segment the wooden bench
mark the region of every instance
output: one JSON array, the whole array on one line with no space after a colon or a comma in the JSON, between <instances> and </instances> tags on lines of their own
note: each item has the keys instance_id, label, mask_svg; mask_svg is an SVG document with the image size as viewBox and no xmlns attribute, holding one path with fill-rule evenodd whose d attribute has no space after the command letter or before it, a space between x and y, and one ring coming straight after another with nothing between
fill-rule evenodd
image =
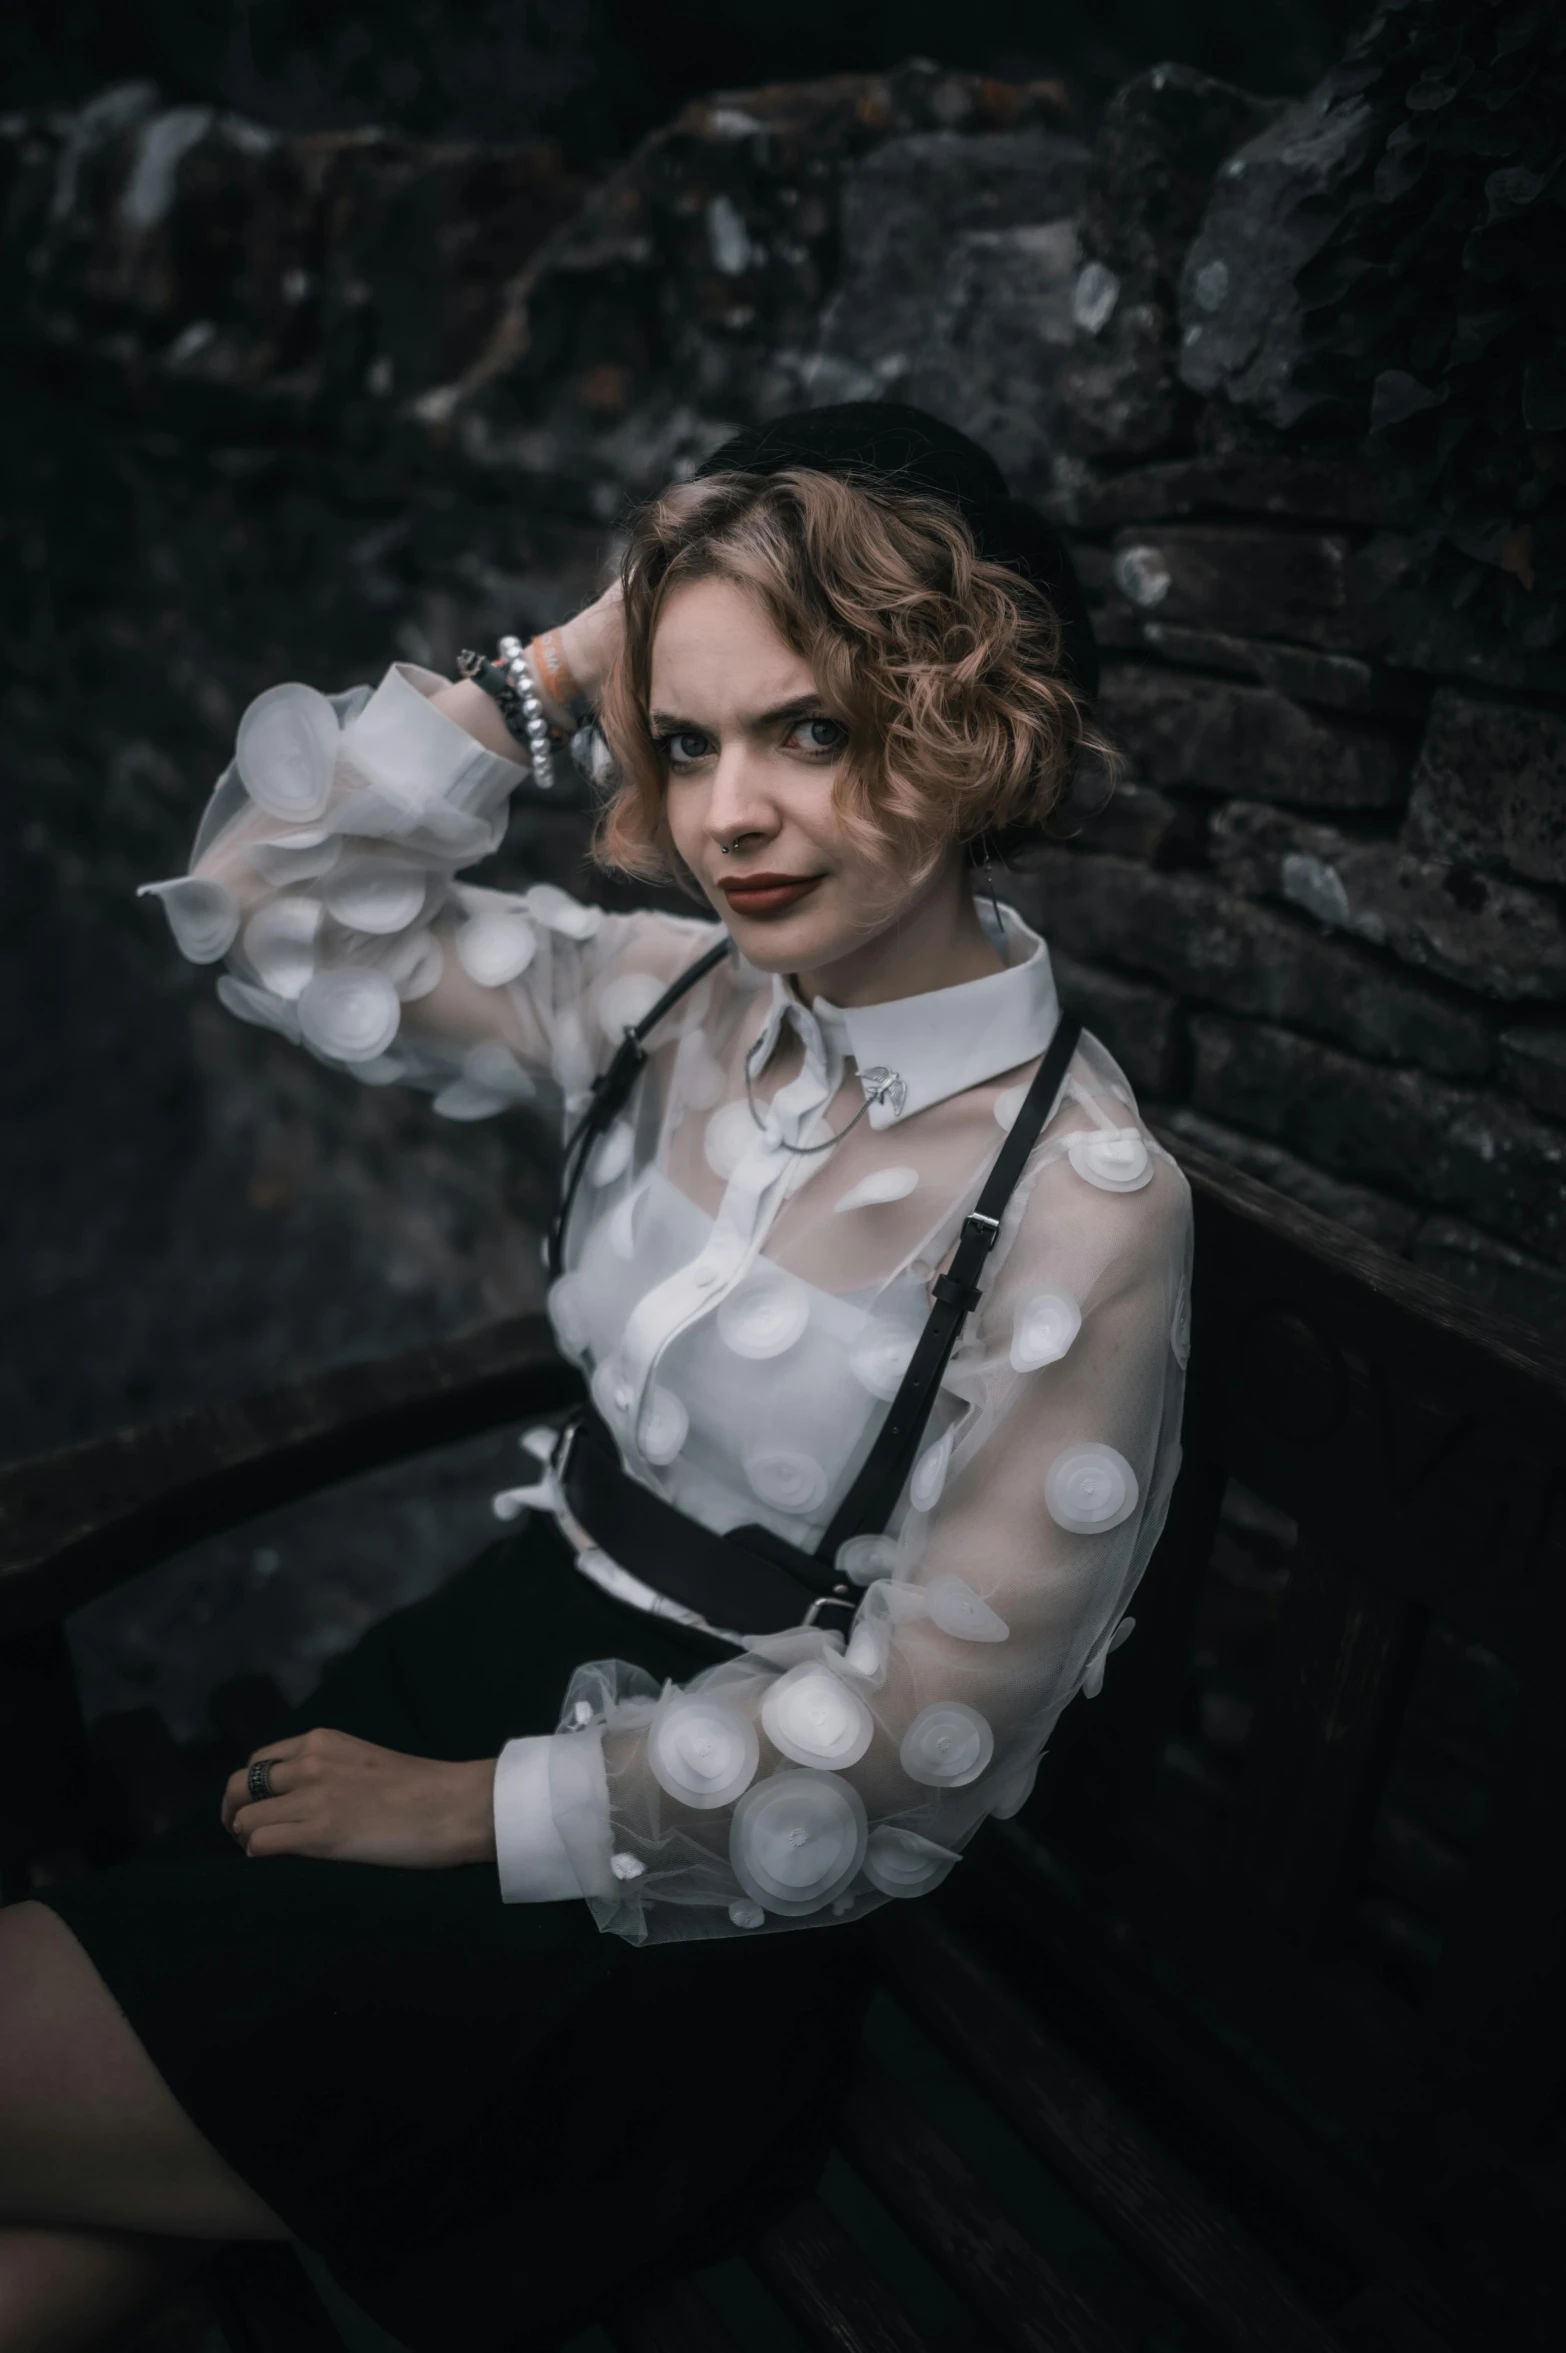
<instances>
[{"instance_id":1,"label":"wooden bench","mask_svg":"<svg viewBox=\"0 0 1566 2353\"><path fill-rule=\"evenodd\" d=\"M1071 1709L1024 1815L986 1828L938 1897L879 1916L877 1993L832 2161L817 2193L716 2270L666 2283L579 2340L632 2353L794 2344L881 2353L964 2346L1075 2353L1166 2347L1421 2353L1558 2343L1559 2246L1566 2243L1566 1868L1566 1367L1444 1285L1182 1146L1197 1198L1198 1266L1187 1454L1170 1521L1102 1698ZM533 1318L0 1472L0 1870L14 1899L40 1856L101 1852L104 1795L76 1702L62 1620L71 1609L204 1536L391 1459L560 1406L574 1386ZM217 2265L215 2296L234 2353L309 2353L348 2342L289 2249L238 2249Z\"/></svg>"}]
</instances>

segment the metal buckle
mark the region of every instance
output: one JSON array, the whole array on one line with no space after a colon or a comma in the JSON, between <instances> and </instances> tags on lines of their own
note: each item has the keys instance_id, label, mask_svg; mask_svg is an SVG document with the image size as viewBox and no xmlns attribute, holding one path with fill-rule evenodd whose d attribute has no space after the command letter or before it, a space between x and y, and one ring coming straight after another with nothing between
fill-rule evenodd
<instances>
[{"instance_id":1,"label":"metal buckle","mask_svg":"<svg viewBox=\"0 0 1566 2353\"><path fill-rule=\"evenodd\" d=\"M816 1596L810 1605L801 1623L802 1627L814 1627L817 1623L817 1612L827 1607L847 1610L851 1617L857 1610L858 1602L850 1593L832 1592Z\"/></svg>"},{"instance_id":2,"label":"metal buckle","mask_svg":"<svg viewBox=\"0 0 1566 2353\"><path fill-rule=\"evenodd\" d=\"M964 1221L964 1233L973 1228L987 1250L994 1246L1001 1229L1001 1219L975 1211L969 1213Z\"/></svg>"},{"instance_id":3,"label":"metal buckle","mask_svg":"<svg viewBox=\"0 0 1566 2353\"><path fill-rule=\"evenodd\" d=\"M561 1427L548 1467L562 1492L572 1449L582 1424L584 1409L577 1409Z\"/></svg>"}]
</instances>

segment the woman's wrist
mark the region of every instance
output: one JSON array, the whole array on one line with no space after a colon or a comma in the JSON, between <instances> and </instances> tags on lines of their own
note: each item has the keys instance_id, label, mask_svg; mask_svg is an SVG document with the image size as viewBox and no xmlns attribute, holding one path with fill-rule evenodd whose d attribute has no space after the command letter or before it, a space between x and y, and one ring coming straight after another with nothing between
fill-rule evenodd
<instances>
[{"instance_id":1,"label":"woman's wrist","mask_svg":"<svg viewBox=\"0 0 1566 2353\"><path fill-rule=\"evenodd\" d=\"M617 582L587 608L528 646L526 663L546 719L564 734L573 732L579 720L565 698L579 695L595 706L617 650L622 630L620 589ZM527 759L526 749L513 738L497 703L469 678L439 689L431 698L436 708L459 724L491 750L520 763Z\"/></svg>"},{"instance_id":2,"label":"woman's wrist","mask_svg":"<svg viewBox=\"0 0 1566 2353\"><path fill-rule=\"evenodd\" d=\"M452 1831L453 1859L459 1862L493 1862L496 1858L494 1815L494 1784L497 1759L491 1758L451 1766L453 1807Z\"/></svg>"},{"instance_id":3,"label":"woman's wrist","mask_svg":"<svg viewBox=\"0 0 1566 2353\"><path fill-rule=\"evenodd\" d=\"M525 764L526 751L511 735L496 703L475 684L465 678L437 689L430 698L433 707L462 727L488 750L519 765Z\"/></svg>"}]
</instances>

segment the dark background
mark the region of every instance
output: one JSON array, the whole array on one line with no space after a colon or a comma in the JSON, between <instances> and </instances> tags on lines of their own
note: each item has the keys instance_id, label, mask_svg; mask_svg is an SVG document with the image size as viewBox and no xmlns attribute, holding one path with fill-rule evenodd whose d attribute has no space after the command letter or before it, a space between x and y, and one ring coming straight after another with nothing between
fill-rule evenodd
<instances>
[{"instance_id":1,"label":"dark background","mask_svg":"<svg viewBox=\"0 0 1566 2353\"><path fill-rule=\"evenodd\" d=\"M78 101L113 79L147 75L173 97L223 104L284 130L329 129L384 122L421 135L507 140L541 132L584 160L619 154L691 96L712 90L892 66L912 54L1014 80L1059 76L1087 114L1137 68L1170 57L1269 95L1302 90L1331 63L1364 11L1357 0L1096 0L1096 5L1042 5L1039 0L781 0L492 0L381 0L381 5L324 7L298 0L76 0L48 9L33 2L0 25L0 81L8 105Z\"/></svg>"}]
</instances>

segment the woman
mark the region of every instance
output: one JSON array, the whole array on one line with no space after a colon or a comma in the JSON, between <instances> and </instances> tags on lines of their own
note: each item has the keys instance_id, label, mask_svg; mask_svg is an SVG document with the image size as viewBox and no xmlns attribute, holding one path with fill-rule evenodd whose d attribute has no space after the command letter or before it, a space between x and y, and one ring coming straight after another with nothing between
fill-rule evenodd
<instances>
[{"instance_id":1,"label":"woman","mask_svg":"<svg viewBox=\"0 0 1566 2353\"><path fill-rule=\"evenodd\" d=\"M940 1884L983 1819L1020 1806L1062 1707L1094 1689L1161 1524L1176 1464L1189 1257L1188 1197L1109 1056L1061 1016L1043 943L971 882L974 851L1038 831L1084 738L1092 649L1065 558L971 442L911 410L873 406L811 413L739 439L638 521L615 591L562 629L453 685L407 667L336 701L288 686L252 705L185 882L158 886L186 954L228 964L223 1001L370 1082L422 1085L452 1118L552 1102L574 1135L549 1313L594 1402L566 1443L533 1433L537 1477L496 1506L526 1520L439 1595L379 1627L227 1787L220 1812L133 1865L58 1889L0 1920L3 2005L0 2346L91 2343L197 2239L295 2234L410 2345L499 2344L594 2308L648 2267L715 2241L817 2144L853 2011L854 1922ZM608 916L545 887L512 898L457 879L496 842L524 758L542 787L580 696L596 701L616 769L599 830L606 863L684 880L705 917Z\"/></svg>"}]
</instances>

